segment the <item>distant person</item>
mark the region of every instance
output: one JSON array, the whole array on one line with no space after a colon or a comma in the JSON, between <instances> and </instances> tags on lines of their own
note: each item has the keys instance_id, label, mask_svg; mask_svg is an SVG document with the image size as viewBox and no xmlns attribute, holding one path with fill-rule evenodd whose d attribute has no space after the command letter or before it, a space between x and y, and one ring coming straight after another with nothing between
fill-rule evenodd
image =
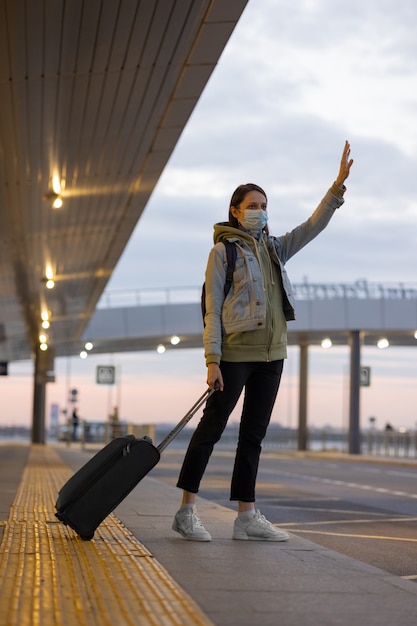
<instances>
[{"instance_id":1,"label":"distant person","mask_svg":"<svg viewBox=\"0 0 417 626\"><path fill-rule=\"evenodd\" d=\"M389 432L394 430L393 426L388 422L387 422L385 426L385 431L388 431Z\"/></svg>"},{"instance_id":2,"label":"distant person","mask_svg":"<svg viewBox=\"0 0 417 626\"><path fill-rule=\"evenodd\" d=\"M229 499L237 502L238 515L234 523L233 538L240 540L286 541L289 537L287 533L273 526L255 507L255 488L262 441L265 436L277 394L287 350L286 321L295 319L292 289L284 268L287 261L320 233L328 224L334 213L343 203L344 185L353 162L350 158L350 145L346 141L336 180L309 219L290 232L279 237L270 236L268 225L267 196L260 186L250 183L239 186L233 193L230 204L228 221L214 225L214 246L210 253L206 270L206 303L205 326L203 335L208 384L211 389L219 385L219 391L209 397L201 419L190 441L177 484L183 491L182 503L174 518L172 528L186 539L197 541L210 541L211 537L198 516L195 504L201 481L215 444L219 441L230 415L244 389L244 400ZM225 298L224 289L227 263L224 240L234 242L237 256L231 289Z\"/></svg>"},{"instance_id":3,"label":"distant person","mask_svg":"<svg viewBox=\"0 0 417 626\"><path fill-rule=\"evenodd\" d=\"M76 408L75 407L72 413L72 442L76 442L78 438L77 435L77 431L79 423L80 422Z\"/></svg>"}]
</instances>

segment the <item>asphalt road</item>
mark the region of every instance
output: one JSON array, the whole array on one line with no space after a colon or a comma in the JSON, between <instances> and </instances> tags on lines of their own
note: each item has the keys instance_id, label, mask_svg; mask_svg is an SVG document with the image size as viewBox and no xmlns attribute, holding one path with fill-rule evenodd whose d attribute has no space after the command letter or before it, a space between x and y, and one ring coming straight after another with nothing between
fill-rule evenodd
<instances>
[{"instance_id":1,"label":"asphalt road","mask_svg":"<svg viewBox=\"0 0 417 626\"><path fill-rule=\"evenodd\" d=\"M270 521L295 534L404 578L417 581L417 464L403 465L394 463L366 462L309 456L305 458L277 453L263 452L258 477L256 506ZM234 452L215 451L210 461L199 495L225 506L236 508L228 499L230 479L233 465ZM163 454L160 462L152 471L153 477L175 484L184 452L169 448Z\"/></svg>"}]
</instances>

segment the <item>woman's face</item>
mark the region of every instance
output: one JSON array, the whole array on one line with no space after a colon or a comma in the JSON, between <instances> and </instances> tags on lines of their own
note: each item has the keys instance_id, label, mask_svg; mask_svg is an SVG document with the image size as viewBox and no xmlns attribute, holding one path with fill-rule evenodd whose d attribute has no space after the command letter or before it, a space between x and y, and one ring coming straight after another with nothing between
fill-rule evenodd
<instances>
[{"instance_id":1,"label":"woman's face","mask_svg":"<svg viewBox=\"0 0 417 626\"><path fill-rule=\"evenodd\" d=\"M233 216L239 219L239 214L247 209L256 210L267 210L267 201L264 195L257 191L249 191L244 197L244 198L238 207L231 207L231 211Z\"/></svg>"}]
</instances>

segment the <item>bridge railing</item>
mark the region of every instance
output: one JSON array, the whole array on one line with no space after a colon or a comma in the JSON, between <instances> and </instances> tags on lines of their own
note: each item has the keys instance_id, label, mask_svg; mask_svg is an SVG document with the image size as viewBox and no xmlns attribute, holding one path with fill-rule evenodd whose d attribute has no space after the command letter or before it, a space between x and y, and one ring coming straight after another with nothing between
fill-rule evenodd
<instances>
[{"instance_id":1,"label":"bridge railing","mask_svg":"<svg viewBox=\"0 0 417 626\"><path fill-rule=\"evenodd\" d=\"M155 288L110 290L104 292L97 306L98 309L138 306L197 303L201 296L201 287L172 287L170 288Z\"/></svg>"},{"instance_id":2,"label":"bridge railing","mask_svg":"<svg viewBox=\"0 0 417 626\"><path fill-rule=\"evenodd\" d=\"M294 299L301 301L334 300L339 299L382 300L417 300L417 283L371 283L364 279L358 280L352 283L311 283L306 279L302 282L293 284ZM201 295L201 286L189 287L178 286L166 288L152 288L109 290L104 292L98 304L99 309L135 306L178 304L194 303L199 302Z\"/></svg>"}]
</instances>

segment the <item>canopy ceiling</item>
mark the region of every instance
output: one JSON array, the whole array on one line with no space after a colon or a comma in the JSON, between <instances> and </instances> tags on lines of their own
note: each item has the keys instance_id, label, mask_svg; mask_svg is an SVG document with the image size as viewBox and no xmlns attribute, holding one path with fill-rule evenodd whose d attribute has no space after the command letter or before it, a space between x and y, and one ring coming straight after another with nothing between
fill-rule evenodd
<instances>
[{"instance_id":1,"label":"canopy ceiling","mask_svg":"<svg viewBox=\"0 0 417 626\"><path fill-rule=\"evenodd\" d=\"M40 332L46 332L49 347L57 356L70 353L72 344L79 341L111 274L126 245L171 154L248 0L18 0L0 0L0 360L9 361L30 358L38 348ZM58 195L64 204L58 210L51 205ZM51 325L46 331L41 328L42 315ZM53 278L54 289L47 289L46 278Z\"/></svg>"}]
</instances>

